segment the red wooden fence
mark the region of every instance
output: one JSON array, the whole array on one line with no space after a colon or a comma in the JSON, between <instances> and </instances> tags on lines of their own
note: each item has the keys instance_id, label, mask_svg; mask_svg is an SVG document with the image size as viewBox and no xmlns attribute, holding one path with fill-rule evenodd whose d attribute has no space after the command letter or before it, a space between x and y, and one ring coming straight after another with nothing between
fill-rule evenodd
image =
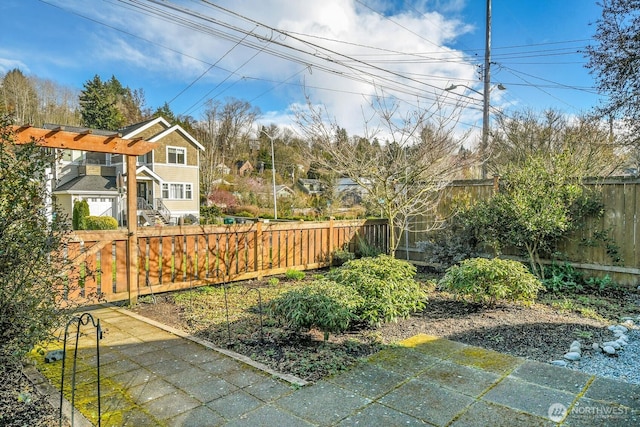
<instances>
[{"instance_id":1,"label":"red wooden fence","mask_svg":"<svg viewBox=\"0 0 640 427\"><path fill-rule=\"evenodd\" d=\"M72 300L107 301L135 300L140 295L184 289L196 286L244 280L283 273L290 269L305 270L331 266L333 252L340 249L356 252L358 238L386 253L388 246L388 228L386 220L359 220L323 222L262 222L221 226L188 226L140 228L136 231L135 248L128 247L130 240L127 231L76 231L67 249L68 256L76 266L74 274L69 276L69 289L75 289L66 296ZM137 268L137 274L127 274L130 268ZM134 277L134 283L129 283L129 277Z\"/></svg>"}]
</instances>

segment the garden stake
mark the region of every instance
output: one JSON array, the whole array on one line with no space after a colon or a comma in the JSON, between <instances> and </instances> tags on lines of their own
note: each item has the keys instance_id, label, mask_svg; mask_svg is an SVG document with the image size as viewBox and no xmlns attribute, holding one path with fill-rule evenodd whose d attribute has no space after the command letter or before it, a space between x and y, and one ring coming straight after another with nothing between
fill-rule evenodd
<instances>
[{"instance_id":1,"label":"garden stake","mask_svg":"<svg viewBox=\"0 0 640 427\"><path fill-rule=\"evenodd\" d=\"M231 337L231 333L229 317L228 303L227 292L227 287L226 283L223 278L223 288L225 304L226 318L227 325L228 337L227 347L231 347L235 344L232 341Z\"/></svg>"},{"instance_id":2,"label":"garden stake","mask_svg":"<svg viewBox=\"0 0 640 427\"><path fill-rule=\"evenodd\" d=\"M63 417L62 413L64 394L64 386L66 351L69 326L75 322L77 323L76 330L76 337L73 361L71 395L71 425L74 426L75 400L76 376L78 344L78 340L80 333L80 327L86 325L90 322L96 329L96 353L97 375L97 390L98 426L101 426L101 405L100 382L100 361L99 340L102 339L102 331L99 318L96 322L91 313L83 313L82 315L73 317L66 325L65 330L63 347L62 368L60 398L59 421L59 426L61 427Z\"/></svg>"}]
</instances>

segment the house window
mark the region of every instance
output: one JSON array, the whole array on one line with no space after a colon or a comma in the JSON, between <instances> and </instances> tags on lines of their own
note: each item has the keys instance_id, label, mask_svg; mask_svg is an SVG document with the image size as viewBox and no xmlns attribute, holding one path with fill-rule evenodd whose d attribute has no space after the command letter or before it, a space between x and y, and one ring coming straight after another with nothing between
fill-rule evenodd
<instances>
[{"instance_id":1,"label":"house window","mask_svg":"<svg viewBox=\"0 0 640 427\"><path fill-rule=\"evenodd\" d=\"M162 195L163 199L176 200L191 200L193 196L192 188L192 184L186 183L162 183Z\"/></svg>"},{"instance_id":2,"label":"house window","mask_svg":"<svg viewBox=\"0 0 640 427\"><path fill-rule=\"evenodd\" d=\"M186 164L186 149L178 147L167 147L167 163L172 164Z\"/></svg>"}]
</instances>

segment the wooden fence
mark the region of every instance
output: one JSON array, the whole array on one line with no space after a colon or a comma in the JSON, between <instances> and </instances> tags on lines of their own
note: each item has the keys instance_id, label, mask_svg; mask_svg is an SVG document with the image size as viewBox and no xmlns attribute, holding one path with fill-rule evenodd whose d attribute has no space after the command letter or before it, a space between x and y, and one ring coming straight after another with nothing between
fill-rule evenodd
<instances>
[{"instance_id":1,"label":"wooden fence","mask_svg":"<svg viewBox=\"0 0 640 427\"><path fill-rule=\"evenodd\" d=\"M589 274L600 276L607 274L618 283L637 286L640 279L640 230L638 230L638 212L640 208L640 179L631 177L615 177L586 183L601 196L604 212L602 217L588 220L585 226L571 235L559 245L558 250L565 255L571 264ZM493 180L456 181L446 189L439 211L443 217L452 210L452 201L471 203L475 200L488 198L496 191L497 183ZM403 234L396 257L419 262L424 261L424 254L418 250L417 243L426 240L425 232L415 231ZM412 219L412 227L416 230L424 229L430 218L421 218L417 217Z\"/></svg>"},{"instance_id":2,"label":"wooden fence","mask_svg":"<svg viewBox=\"0 0 640 427\"><path fill-rule=\"evenodd\" d=\"M76 301L135 301L140 295L191 288L197 286L232 282L283 273L290 269L305 270L331 266L334 250L345 249L355 253L359 239L385 252L388 246L388 228L386 220L360 220L338 221L331 220L326 222L261 222L220 226L187 226L139 228L135 234L135 239L131 239L127 231L76 231L67 248L67 255L76 267L69 279L69 289L66 298ZM137 275L129 273L130 269L137 271Z\"/></svg>"}]
</instances>

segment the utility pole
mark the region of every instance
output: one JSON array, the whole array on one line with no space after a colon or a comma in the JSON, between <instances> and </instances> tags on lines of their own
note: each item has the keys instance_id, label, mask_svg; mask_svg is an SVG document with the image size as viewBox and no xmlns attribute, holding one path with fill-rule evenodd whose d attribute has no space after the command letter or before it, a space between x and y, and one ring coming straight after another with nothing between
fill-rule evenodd
<instances>
[{"instance_id":1,"label":"utility pole","mask_svg":"<svg viewBox=\"0 0 640 427\"><path fill-rule=\"evenodd\" d=\"M486 5L486 18L485 57L483 73L484 90L483 93L483 118L482 139L479 153L481 157L481 174L482 179L486 179L487 175L487 167L486 165L489 134L490 104L490 80L491 50L491 0L487 0Z\"/></svg>"}]
</instances>

